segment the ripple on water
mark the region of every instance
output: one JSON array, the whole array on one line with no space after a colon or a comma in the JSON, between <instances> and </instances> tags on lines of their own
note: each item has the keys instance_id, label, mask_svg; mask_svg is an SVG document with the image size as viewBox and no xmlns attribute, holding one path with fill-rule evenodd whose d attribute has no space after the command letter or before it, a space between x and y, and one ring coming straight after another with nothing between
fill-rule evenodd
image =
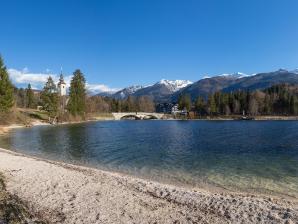
<instances>
[{"instance_id":1,"label":"ripple on water","mask_svg":"<svg viewBox=\"0 0 298 224\"><path fill-rule=\"evenodd\" d=\"M248 122L238 121L151 121L142 122L138 121L109 121L52 127L46 126L36 127L29 129L18 129L5 136L0 136L0 147L13 149L33 155L63 161L106 169L126 173L169 183L196 186L211 185L233 190L247 190L265 193L267 192L288 195L292 197L298 197L298 134L298 121L252 121Z\"/></svg>"}]
</instances>

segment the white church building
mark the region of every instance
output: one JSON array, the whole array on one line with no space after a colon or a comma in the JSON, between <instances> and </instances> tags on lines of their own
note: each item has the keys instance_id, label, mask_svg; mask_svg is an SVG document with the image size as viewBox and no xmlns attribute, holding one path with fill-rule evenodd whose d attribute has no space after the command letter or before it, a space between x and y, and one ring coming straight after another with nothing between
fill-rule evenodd
<instances>
[{"instance_id":1,"label":"white church building","mask_svg":"<svg viewBox=\"0 0 298 224\"><path fill-rule=\"evenodd\" d=\"M66 84L63 77L63 75L61 72L59 81L57 85L58 93L60 96L66 96L66 91L67 87L66 89Z\"/></svg>"},{"instance_id":2,"label":"white church building","mask_svg":"<svg viewBox=\"0 0 298 224\"><path fill-rule=\"evenodd\" d=\"M67 95L67 87L65 82L64 79L62 72L61 72L59 81L57 85L57 91L60 97L60 107L62 112L63 110L63 113L67 111L66 109L67 103L68 105L69 97Z\"/></svg>"}]
</instances>

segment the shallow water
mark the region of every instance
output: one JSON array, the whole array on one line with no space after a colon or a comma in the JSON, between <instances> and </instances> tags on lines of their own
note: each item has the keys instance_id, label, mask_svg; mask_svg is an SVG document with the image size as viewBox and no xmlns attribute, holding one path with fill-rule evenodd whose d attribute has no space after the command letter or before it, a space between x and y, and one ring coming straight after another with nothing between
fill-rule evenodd
<instances>
[{"instance_id":1,"label":"shallow water","mask_svg":"<svg viewBox=\"0 0 298 224\"><path fill-rule=\"evenodd\" d=\"M0 137L0 147L46 158L79 164L126 173L168 183L196 186L214 186L234 190L254 191L263 193L280 194L298 198L298 122L294 121L104 121L52 127L53 126L41 126L28 129L16 129L8 135Z\"/></svg>"}]
</instances>

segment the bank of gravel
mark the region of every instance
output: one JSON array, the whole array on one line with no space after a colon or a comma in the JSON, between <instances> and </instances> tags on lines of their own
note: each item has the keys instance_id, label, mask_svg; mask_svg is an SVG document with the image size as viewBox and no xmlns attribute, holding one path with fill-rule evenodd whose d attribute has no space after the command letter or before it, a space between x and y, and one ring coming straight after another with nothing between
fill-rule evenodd
<instances>
[{"instance_id":1,"label":"bank of gravel","mask_svg":"<svg viewBox=\"0 0 298 224\"><path fill-rule=\"evenodd\" d=\"M62 163L26 156L5 150L0 150L0 171L4 174L7 181L7 190L12 195L17 195L21 200L25 201L31 214L36 215L51 223L172 223L298 223L298 202L287 199L240 193L211 192L201 189L189 189L153 182L124 175L105 171Z\"/></svg>"},{"instance_id":2,"label":"bank of gravel","mask_svg":"<svg viewBox=\"0 0 298 224\"><path fill-rule=\"evenodd\" d=\"M28 208L17 196L11 194L6 190L4 177L0 173L0 223L3 224L24 224L31 223L40 224L45 223L40 220L36 217L33 216L29 213Z\"/></svg>"}]
</instances>

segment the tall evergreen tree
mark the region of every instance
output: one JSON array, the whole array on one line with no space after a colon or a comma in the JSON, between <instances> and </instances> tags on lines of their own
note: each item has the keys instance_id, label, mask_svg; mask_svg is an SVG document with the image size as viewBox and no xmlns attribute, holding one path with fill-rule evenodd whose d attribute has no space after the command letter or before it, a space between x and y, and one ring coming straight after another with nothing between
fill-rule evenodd
<instances>
[{"instance_id":1,"label":"tall evergreen tree","mask_svg":"<svg viewBox=\"0 0 298 224\"><path fill-rule=\"evenodd\" d=\"M199 96L196 101L195 104L195 108L198 114L201 116L205 113L205 103L204 99L200 96Z\"/></svg>"},{"instance_id":2,"label":"tall evergreen tree","mask_svg":"<svg viewBox=\"0 0 298 224\"><path fill-rule=\"evenodd\" d=\"M137 110L136 99L132 96L128 96L128 98L127 98L125 103L126 111L129 112L137 112Z\"/></svg>"},{"instance_id":3,"label":"tall evergreen tree","mask_svg":"<svg viewBox=\"0 0 298 224\"><path fill-rule=\"evenodd\" d=\"M27 103L26 107L29 108L33 108L34 106L34 95L33 91L31 87L31 84L28 84L28 87L26 89L26 103Z\"/></svg>"},{"instance_id":4,"label":"tall evergreen tree","mask_svg":"<svg viewBox=\"0 0 298 224\"><path fill-rule=\"evenodd\" d=\"M25 90L22 88L18 89L16 89L15 97L16 105L16 106L22 108L26 107L26 99L25 101L26 95Z\"/></svg>"},{"instance_id":5,"label":"tall evergreen tree","mask_svg":"<svg viewBox=\"0 0 298 224\"><path fill-rule=\"evenodd\" d=\"M86 89L85 84L86 86L86 81L82 72L78 69L73 73L73 77L71 81L69 92L69 99L68 108L69 112L73 115L80 115L80 116L84 115L85 111L86 103L85 105L86 95Z\"/></svg>"},{"instance_id":6,"label":"tall evergreen tree","mask_svg":"<svg viewBox=\"0 0 298 224\"><path fill-rule=\"evenodd\" d=\"M7 112L11 109L14 104L14 91L13 86L9 78L9 76L6 68L3 61L2 57L0 55L0 112Z\"/></svg>"},{"instance_id":7,"label":"tall evergreen tree","mask_svg":"<svg viewBox=\"0 0 298 224\"><path fill-rule=\"evenodd\" d=\"M185 110L190 111L192 103L191 100L190 96L186 94L184 94L180 96L178 100L178 106L179 110Z\"/></svg>"},{"instance_id":8,"label":"tall evergreen tree","mask_svg":"<svg viewBox=\"0 0 298 224\"><path fill-rule=\"evenodd\" d=\"M211 115L215 115L217 112L217 107L214 95L213 93L209 98L209 107L210 113Z\"/></svg>"},{"instance_id":9,"label":"tall evergreen tree","mask_svg":"<svg viewBox=\"0 0 298 224\"><path fill-rule=\"evenodd\" d=\"M58 99L58 95L57 91L56 86L53 80L50 75L41 93L41 98L43 109L48 112L50 118L54 118L57 116L58 112L58 103L59 103Z\"/></svg>"}]
</instances>

